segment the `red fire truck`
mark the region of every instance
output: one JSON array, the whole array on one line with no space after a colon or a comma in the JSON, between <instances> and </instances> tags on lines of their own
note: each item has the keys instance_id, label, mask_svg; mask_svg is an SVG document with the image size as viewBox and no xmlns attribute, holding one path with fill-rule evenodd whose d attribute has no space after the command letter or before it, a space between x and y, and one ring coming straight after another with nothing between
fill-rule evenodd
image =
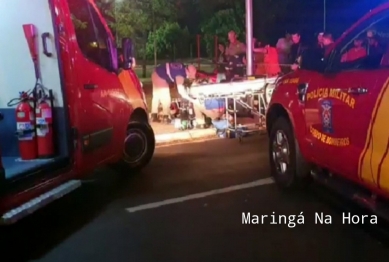
<instances>
[{"instance_id":1,"label":"red fire truck","mask_svg":"<svg viewBox=\"0 0 389 262\"><path fill-rule=\"evenodd\" d=\"M382 201L389 198L389 134L388 130L389 98L389 4L384 4L366 15L342 35L327 51L323 58L316 49L307 50L302 56L301 68L283 77L277 82L267 114L267 126L270 139L269 150L272 175L282 188L293 188L306 184L312 177L336 189L376 212L383 212ZM359 48L365 48L365 55L353 57L345 55L354 52Z\"/></svg>"},{"instance_id":2,"label":"red fire truck","mask_svg":"<svg viewBox=\"0 0 389 262\"><path fill-rule=\"evenodd\" d=\"M2 36L0 43L0 146L1 150L0 173L0 223L12 223L79 187L82 176L102 164L115 164L126 165L129 170L138 170L148 164L154 154L155 142L154 133L148 122L147 108L141 83L132 69L132 45L130 39L124 39L121 54L117 54L114 38L93 0L38 0L33 3L23 0L1 0L0 5L0 32Z\"/></svg>"}]
</instances>

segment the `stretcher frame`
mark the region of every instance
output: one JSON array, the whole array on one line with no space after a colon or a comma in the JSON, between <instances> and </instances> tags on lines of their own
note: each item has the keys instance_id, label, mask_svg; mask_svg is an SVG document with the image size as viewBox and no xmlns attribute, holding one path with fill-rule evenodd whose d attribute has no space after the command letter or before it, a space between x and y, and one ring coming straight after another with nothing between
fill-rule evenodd
<instances>
[{"instance_id":1,"label":"stretcher frame","mask_svg":"<svg viewBox=\"0 0 389 262\"><path fill-rule=\"evenodd\" d=\"M271 95L278 77L268 78L264 77L255 79L251 79L249 78L238 81L233 81L225 83L206 84L190 88L187 91L190 96L196 99L199 103L204 105L206 99L225 99L225 107L226 117L232 116L232 125L226 131L228 137L232 132L241 143L243 137L249 134L261 132L266 129L266 121L265 116ZM252 115L257 118L258 122L254 120L252 124L238 124L238 114L237 105L250 110ZM253 104L255 100L259 101L257 105ZM247 103L244 98L249 98ZM228 108L231 103L233 108Z\"/></svg>"}]
</instances>

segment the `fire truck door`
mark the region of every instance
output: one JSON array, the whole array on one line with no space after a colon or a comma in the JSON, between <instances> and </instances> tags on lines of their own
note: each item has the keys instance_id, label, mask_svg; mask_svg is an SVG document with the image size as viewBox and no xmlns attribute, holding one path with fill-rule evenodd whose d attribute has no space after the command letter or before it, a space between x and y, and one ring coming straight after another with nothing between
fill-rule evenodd
<instances>
[{"instance_id":1,"label":"fire truck door","mask_svg":"<svg viewBox=\"0 0 389 262\"><path fill-rule=\"evenodd\" d=\"M333 172L348 176L351 179L358 179L360 162L364 149L367 139L372 116L378 95L383 86L387 85L386 80L387 76L378 70L355 70L341 72L334 75L323 75L309 84L312 88L308 89L307 98L308 103L306 108L312 112L307 117L307 131L315 149L316 155L321 164L327 167ZM373 182L372 178L365 178L370 181ZM383 143L386 147L387 142Z\"/></svg>"},{"instance_id":2,"label":"fire truck door","mask_svg":"<svg viewBox=\"0 0 389 262\"><path fill-rule=\"evenodd\" d=\"M333 129L338 137L349 137L349 145L343 147L331 148L330 154L337 154L339 158L333 160L333 164L343 174L347 175L351 178L360 179L369 184L389 191L389 178L388 173L389 169L388 146L389 140L388 123L389 101L389 77L389 69L382 68L373 70L358 70L340 73L337 83L339 88L349 97L354 100L352 107L346 103L344 99L338 97L333 100L337 101L333 109L335 113L338 109L345 112L345 116L334 118L334 127L339 126L338 130Z\"/></svg>"},{"instance_id":3,"label":"fire truck door","mask_svg":"<svg viewBox=\"0 0 389 262\"><path fill-rule=\"evenodd\" d=\"M77 83L77 98L75 99L76 123L79 144L78 149L80 168L85 169L92 169L98 164L102 163L110 159L114 154L115 143L114 138L119 136L114 133L119 130L113 126L119 122L115 120L115 115L119 115L121 104L119 100L121 87L117 74L114 69L114 64L117 63L117 59L114 48L110 43L110 37L99 15L89 1L85 0L68 0L68 4L72 17L71 21L73 25L75 38L72 36L75 53L73 73L76 75ZM82 21L83 25L81 27L78 21Z\"/></svg>"},{"instance_id":4,"label":"fire truck door","mask_svg":"<svg viewBox=\"0 0 389 262\"><path fill-rule=\"evenodd\" d=\"M299 78L299 82L298 89L301 90L305 89L305 95L299 98L303 104L304 108L304 112L306 128L306 135L305 137L306 141L310 146L310 155L314 158L317 163L324 167L328 167L329 156L323 152L329 149L325 143L325 138L323 138L322 126L322 122L318 105L320 100L325 96L325 90L328 85L322 82L325 80L321 74L314 72L306 72L302 71Z\"/></svg>"}]
</instances>

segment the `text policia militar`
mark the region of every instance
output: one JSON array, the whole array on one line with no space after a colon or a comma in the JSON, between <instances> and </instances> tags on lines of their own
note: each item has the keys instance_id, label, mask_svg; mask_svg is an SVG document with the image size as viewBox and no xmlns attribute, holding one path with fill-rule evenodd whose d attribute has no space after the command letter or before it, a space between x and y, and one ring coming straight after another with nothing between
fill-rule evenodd
<instances>
[{"instance_id":1,"label":"text policia militar","mask_svg":"<svg viewBox=\"0 0 389 262\"><path fill-rule=\"evenodd\" d=\"M356 105L356 102L354 98L345 92L344 92L337 88L319 88L315 90L307 93L306 97L307 101L315 99L328 98L332 98L341 101L346 104L351 108L354 109Z\"/></svg>"},{"instance_id":2,"label":"text policia militar","mask_svg":"<svg viewBox=\"0 0 389 262\"><path fill-rule=\"evenodd\" d=\"M249 212L248 213L242 212L242 224L259 224L282 225L286 225L290 228L293 228L300 224L305 224L305 218L303 212L297 215L276 215L274 211L271 215L254 215ZM377 224L378 219L376 215L354 215L348 212L349 213L342 213L342 224ZM332 224L333 222L332 216L324 213L315 212L313 219L314 219L315 224L321 224L325 225Z\"/></svg>"}]
</instances>

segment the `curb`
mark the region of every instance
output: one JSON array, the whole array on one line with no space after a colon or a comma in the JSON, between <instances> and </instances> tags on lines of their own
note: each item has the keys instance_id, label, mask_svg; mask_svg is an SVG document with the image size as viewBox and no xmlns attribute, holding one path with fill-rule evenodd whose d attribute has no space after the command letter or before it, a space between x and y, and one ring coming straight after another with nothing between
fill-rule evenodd
<instances>
[{"instance_id":1,"label":"curb","mask_svg":"<svg viewBox=\"0 0 389 262\"><path fill-rule=\"evenodd\" d=\"M161 145L174 143L179 142L186 142L205 139L207 138L216 137L216 130L212 128L210 129L192 130L177 132L161 134L155 135L156 145Z\"/></svg>"}]
</instances>

